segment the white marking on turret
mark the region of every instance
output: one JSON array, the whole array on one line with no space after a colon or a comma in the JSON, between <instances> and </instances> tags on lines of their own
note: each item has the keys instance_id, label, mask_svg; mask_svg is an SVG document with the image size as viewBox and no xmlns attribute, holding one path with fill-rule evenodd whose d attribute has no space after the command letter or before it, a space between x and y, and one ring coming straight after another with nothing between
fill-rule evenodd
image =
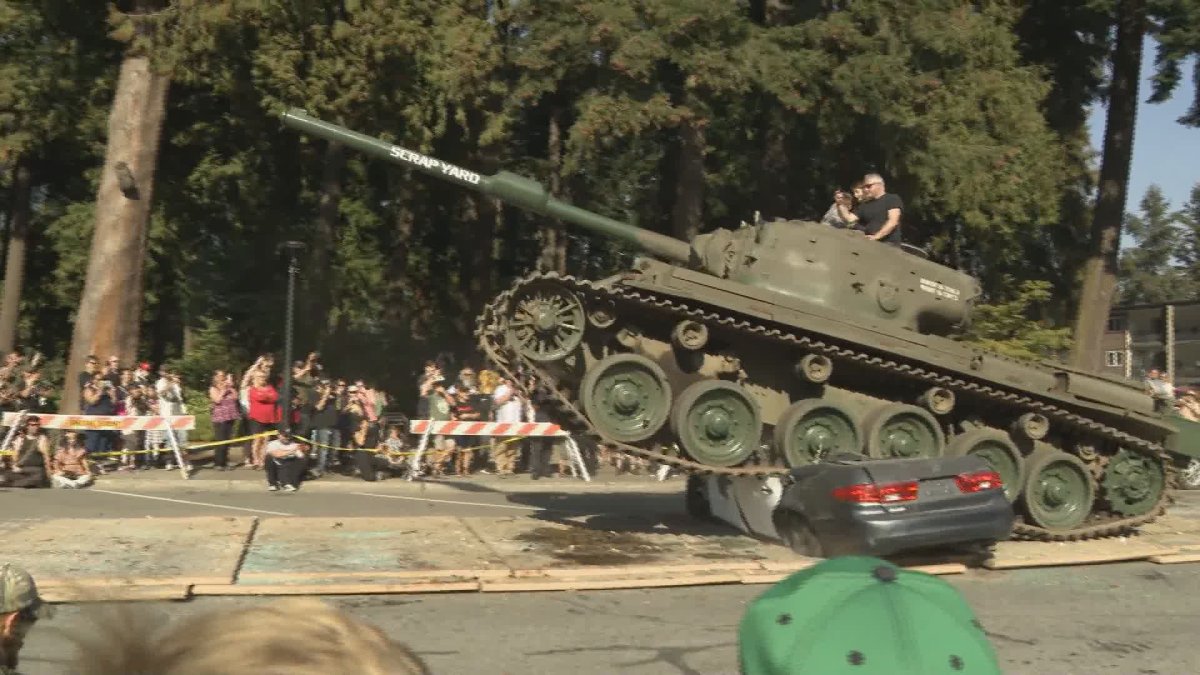
<instances>
[{"instance_id":1,"label":"white marking on turret","mask_svg":"<svg viewBox=\"0 0 1200 675\"><path fill-rule=\"evenodd\" d=\"M921 290L934 295L956 301L960 299L961 294L960 290L932 280L921 278L920 283Z\"/></svg>"}]
</instances>

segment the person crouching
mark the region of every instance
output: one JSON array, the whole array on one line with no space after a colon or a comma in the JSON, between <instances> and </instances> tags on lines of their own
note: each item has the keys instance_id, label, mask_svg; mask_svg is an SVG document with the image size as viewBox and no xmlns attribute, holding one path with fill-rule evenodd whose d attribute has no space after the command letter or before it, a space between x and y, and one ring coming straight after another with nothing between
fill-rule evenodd
<instances>
[{"instance_id":1,"label":"person crouching","mask_svg":"<svg viewBox=\"0 0 1200 675\"><path fill-rule=\"evenodd\" d=\"M303 445L294 438L289 427L281 426L277 437L269 442L265 449L264 464L269 491L295 492L298 488L302 474L305 468L306 454Z\"/></svg>"},{"instance_id":2,"label":"person crouching","mask_svg":"<svg viewBox=\"0 0 1200 675\"><path fill-rule=\"evenodd\" d=\"M55 488L75 489L86 487L93 482L94 476L87 452L80 439L80 434L73 432L68 432L65 437L63 445L53 456L51 482Z\"/></svg>"}]
</instances>

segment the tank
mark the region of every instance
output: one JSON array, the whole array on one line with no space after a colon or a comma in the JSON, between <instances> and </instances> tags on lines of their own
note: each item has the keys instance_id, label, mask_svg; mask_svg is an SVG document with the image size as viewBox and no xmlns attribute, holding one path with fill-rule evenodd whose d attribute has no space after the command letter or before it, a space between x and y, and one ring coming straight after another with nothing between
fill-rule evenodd
<instances>
[{"instance_id":1,"label":"tank","mask_svg":"<svg viewBox=\"0 0 1200 675\"><path fill-rule=\"evenodd\" d=\"M1180 448L1180 438L1196 438L1199 426L1172 415L1134 383L1073 369L1058 362L1012 359L954 339L968 324L981 287L973 277L928 259L920 249L874 242L857 232L800 220L754 221L682 241L581 209L555 198L538 182L506 171L487 176L291 110L282 115L287 126L558 220L564 225L625 242L644 252L627 271L599 281L536 271L514 283L483 308L475 326L480 349L492 367L553 408L566 429L630 455L673 467L695 479L711 475L768 477L845 451L881 458L980 455L996 470L1018 515L1014 536L1045 540L1074 540L1127 533L1163 514L1176 481L1171 451L1200 456L1193 447Z\"/></svg>"}]
</instances>

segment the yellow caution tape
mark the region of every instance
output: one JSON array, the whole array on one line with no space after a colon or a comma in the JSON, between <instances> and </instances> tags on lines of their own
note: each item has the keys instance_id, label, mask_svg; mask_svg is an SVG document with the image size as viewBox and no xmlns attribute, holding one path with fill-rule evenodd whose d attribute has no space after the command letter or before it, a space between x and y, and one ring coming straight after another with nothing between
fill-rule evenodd
<instances>
[{"instance_id":1,"label":"yellow caution tape","mask_svg":"<svg viewBox=\"0 0 1200 675\"><path fill-rule=\"evenodd\" d=\"M278 431L270 431L251 435L243 436L226 440L189 445L180 449L183 454L198 449L237 443L249 440L277 435ZM100 457L119 456L173 452L172 448L168 446L163 448L150 450L124 450L99 453L88 453L86 457ZM16 451L3 451L0 455L15 455Z\"/></svg>"},{"instance_id":2,"label":"yellow caution tape","mask_svg":"<svg viewBox=\"0 0 1200 675\"><path fill-rule=\"evenodd\" d=\"M382 449L370 449L339 447L319 443L296 435L292 437L307 445L338 451L355 452L366 452L394 456L416 456L416 451L390 451ZM224 440L190 445L180 449L182 453L188 453L194 450L223 445L233 444L264 437L271 437L277 435L278 431L271 431ZM88 453L86 457L107 457L174 452L170 447L151 450L125 450L100 453ZM438 454L476 452L494 447L492 443L467 447L457 447L451 451L433 449L432 447L426 449L423 454ZM496 442L495 446L504 445L523 440L523 437L510 437ZM3 451L0 455L15 455L16 451Z\"/></svg>"},{"instance_id":3,"label":"yellow caution tape","mask_svg":"<svg viewBox=\"0 0 1200 675\"><path fill-rule=\"evenodd\" d=\"M338 451L357 452L366 452L380 454L386 454L390 456L416 456L416 451L390 451L382 449L349 448L332 446L304 439L297 436L296 438L309 445ZM443 454L447 452L472 452L492 448L491 443L483 445L460 448L456 448L452 451L436 450L428 447L423 454ZM497 443L497 445L503 445L521 440L523 438L508 438Z\"/></svg>"}]
</instances>

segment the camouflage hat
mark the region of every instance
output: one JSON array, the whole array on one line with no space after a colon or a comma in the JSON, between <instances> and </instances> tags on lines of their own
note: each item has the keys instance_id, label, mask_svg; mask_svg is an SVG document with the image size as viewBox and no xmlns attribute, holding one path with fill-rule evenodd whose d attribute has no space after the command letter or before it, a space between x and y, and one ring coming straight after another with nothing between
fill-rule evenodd
<instances>
[{"instance_id":1,"label":"camouflage hat","mask_svg":"<svg viewBox=\"0 0 1200 675\"><path fill-rule=\"evenodd\" d=\"M36 585L31 575L24 569L14 564L5 563L0 566L0 614L5 614L21 611L32 611L36 616L43 617L48 616L50 608L43 601L38 593Z\"/></svg>"}]
</instances>

